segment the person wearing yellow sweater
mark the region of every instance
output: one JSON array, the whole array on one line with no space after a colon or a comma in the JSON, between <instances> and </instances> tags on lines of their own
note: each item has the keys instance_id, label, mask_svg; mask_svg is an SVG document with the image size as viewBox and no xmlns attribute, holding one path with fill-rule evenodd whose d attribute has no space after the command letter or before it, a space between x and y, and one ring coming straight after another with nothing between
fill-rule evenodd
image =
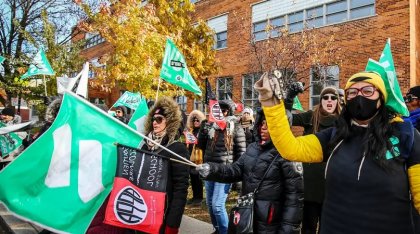
<instances>
[{"instance_id":1,"label":"person wearing yellow sweater","mask_svg":"<svg viewBox=\"0 0 420 234\"><path fill-rule=\"evenodd\" d=\"M294 137L289 126L283 101L277 98L281 92L275 87L276 82L265 73L254 87L259 93L259 99L263 107L272 141L282 157L292 161L309 162L327 162L325 173L326 183L325 198L321 218L321 234L351 233L366 234L379 233L383 234L406 233L414 233L413 222L411 216L413 201L418 213L420 209L420 133L409 123L405 122L395 113L385 106L388 96L385 86L378 73L366 71L357 73L350 77L345 87L345 104L338 120L336 127L326 129L317 133L299 137Z\"/></svg>"}]
</instances>

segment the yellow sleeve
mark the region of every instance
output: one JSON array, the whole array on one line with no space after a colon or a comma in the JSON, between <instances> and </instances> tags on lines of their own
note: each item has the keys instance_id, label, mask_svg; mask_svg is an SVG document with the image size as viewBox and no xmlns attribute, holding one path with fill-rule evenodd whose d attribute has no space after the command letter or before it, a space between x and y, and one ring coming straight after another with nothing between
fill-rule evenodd
<instances>
[{"instance_id":1,"label":"yellow sleeve","mask_svg":"<svg viewBox=\"0 0 420 234\"><path fill-rule=\"evenodd\" d=\"M268 126L269 131L271 139L277 150L278 150L282 157L291 161L306 162L322 162L323 158L323 154L321 145L317 137L313 134L308 135L299 137L295 137L292 133L289 124L285 110L284 104L282 101L281 104L270 107L263 107L264 112Z\"/></svg>"},{"instance_id":2,"label":"yellow sleeve","mask_svg":"<svg viewBox=\"0 0 420 234\"><path fill-rule=\"evenodd\" d=\"M408 174L410 186L410 188L414 203L414 205L418 212L420 213L420 164L416 164L408 168Z\"/></svg>"}]
</instances>

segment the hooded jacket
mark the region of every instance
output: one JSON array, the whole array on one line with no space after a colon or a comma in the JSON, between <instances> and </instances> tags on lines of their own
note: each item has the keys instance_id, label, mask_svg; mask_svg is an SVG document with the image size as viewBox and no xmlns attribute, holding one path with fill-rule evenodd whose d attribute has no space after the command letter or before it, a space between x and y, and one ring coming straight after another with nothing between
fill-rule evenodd
<instances>
[{"instance_id":1,"label":"hooded jacket","mask_svg":"<svg viewBox=\"0 0 420 234\"><path fill-rule=\"evenodd\" d=\"M169 161L168 181L166 190L167 198L165 210L165 218L160 233L164 233L165 225L174 228L179 228L187 198L187 191L189 183L189 166L175 162ZM176 141L177 132L182 120L181 113L177 104L171 99L167 97L163 97L158 100L150 110L145 122L145 131L147 134L153 131L152 118L157 108L163 108L165 114L164 115L166 119L166 136L163 137L161 144L181 156L185 158L189 159L189 154L184 144ZM165 151L160 149L160 148L152 152L158 153L164 156L173 158L176 157ZM142 148L144 150L149 150L146 143Z\"/></svg>"},{"instance_id":2,"label":"hooded jacket","mask_svg":"<svg viewBox=\"0 0 420 234\"><path fill-rule=\"evenodd\" d=\"M218 127L216 123L207 123L204 121L201 126L198 139L198 145L204 152L204 162L212 162L226 164L232 163L232 162L237 160L246 150L246 141L245 134L236 117L231 115L235 109L235 103L230 100L223 100L219 102L220 108L229 108L228 118L226 117L227 126L223 131Z\"/></svg>"},{"instance_id":3,"label":"hooded jacket","mask_svg":"<svg viewBox=\"0 0 420 234\"><path fill-rule=\"evenodd\" d=\"M250 144L245 152L237 161L230 165L226 165L210 163L210 174L204 179L226 183L230 183L242 181L242 194L247 194L255 190L263 177L271 162L275 160L262 182L256 195L254 218L255 222L254 229L254 233L294 233L298 234L300 230L299 226L302 218L303 200L303 187L302 168L301 164L288 161L282 158L277 151L271 141L260 145L261 138L259 133L259 129L264 118L262 110L257 112L257 117L254 129L254 134L256 141Z\"/></svg>"}]
</instances>

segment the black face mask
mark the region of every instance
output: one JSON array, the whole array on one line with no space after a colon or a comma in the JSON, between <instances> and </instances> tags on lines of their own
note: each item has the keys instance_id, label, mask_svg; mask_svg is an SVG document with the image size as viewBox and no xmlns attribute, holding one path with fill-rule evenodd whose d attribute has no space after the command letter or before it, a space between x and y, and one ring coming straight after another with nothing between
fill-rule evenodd
<instances>
[{"instance_id":1,"label":"black face mask","mask_svg":"<svg viewBox=\"0 0 420 234\"><path fill-rule=\"evenodd\" d=\"M372 100L362 96L357 96L350 100L347 100L346 106L349 112L349 113L354 119L364 121L362 120L367 120L371 118L376 114L378 110L377 105L378 99L374 100Z\"/></svg>"}]
</instances>

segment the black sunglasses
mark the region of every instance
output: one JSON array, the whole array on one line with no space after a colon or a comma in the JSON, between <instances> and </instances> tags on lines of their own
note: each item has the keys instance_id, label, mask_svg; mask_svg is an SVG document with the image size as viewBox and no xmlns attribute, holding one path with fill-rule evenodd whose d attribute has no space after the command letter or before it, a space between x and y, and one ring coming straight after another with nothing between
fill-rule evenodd
<instances>
[{"instance_id":1,"label":"black sunglasses","mask_svg":"<svg viewBox=\"0 0 420 234\"><path fill-rule=\"evenodd\" d=\"M419 98L411 94L408 94L405 98L404 96L404 101L407 103L411 102Z\"/></svg>"},{"instance_id":2,"label":"black sunglasses","mask_svg":"<svg viewBox=\"0 0 420 234\"><path fill-rule=\"evenodd\" d=\"M152 122L155 121L159 124L161 124L164 118L165 117L159 116L153 116L152 118Z\"/></svg>"},{"instance_id":3,"label":"black sunglasses","mask_svg":"<svg viewBox=\"0 0 420 234\"><path fill-rule=\"evenodd\" d=\"M194 119L193 122L200 122L200 120L198 119Z\"/></svg>"},{"instance_id":4,"label":"black sunglasses","mask_svg":"<svg viewBox=\"0 0 420 234\"><path fill-rule=\"evenodd\" d=\"M329 100L330 99L334 101L335 100L337 100L337 96L333 95L325 95L321 97L323 98L321 99L325 100Z\"/></svg>"}]
</instances>

